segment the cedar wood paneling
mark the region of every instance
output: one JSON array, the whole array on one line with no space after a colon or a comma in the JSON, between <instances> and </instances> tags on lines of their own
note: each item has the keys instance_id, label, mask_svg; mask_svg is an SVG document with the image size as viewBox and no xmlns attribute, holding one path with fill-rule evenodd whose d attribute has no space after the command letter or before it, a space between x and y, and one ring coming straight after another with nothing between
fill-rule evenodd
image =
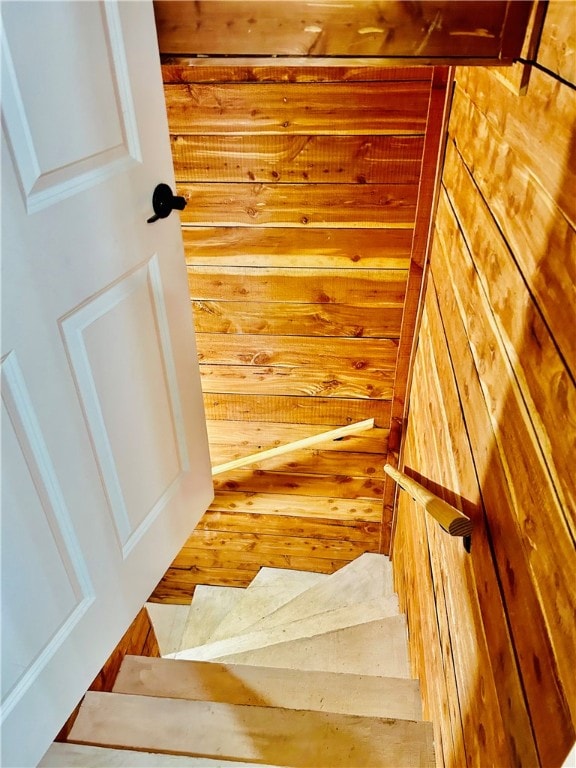
<instances>
[{"instance_id":1,"label":"cedar wood paneling","mask_svg":"<svg viewBox=\"0 0 576 768\"><path fill-rule=\"evenodd\" d=\"M431 151L426 142L430 95L444 102L446 70L439 70L432 91L432 68L373 69L319 68L314 79L309 68L291 68L288 83L281 69L255 66L239 80L235 69L181 58L178 64L164 64L165 89L178 191L190 200L181 217L212 458L214 465L372 416L375 429L215 477L216 499L153 595L154 600L189 602L195 583L247 585L261 565L331 572L365 551L377 551L390 524L382 526L383 464L386 460L396 373L424 153ZM425 172L434 175L436 151ZM410 350L412 335L402 345Z\"/></svg>"},{"instance_id":2,"label":"cedar wood paneling","mask_svg":"<svg viewBox=\"0 0 576 768\"><path fill-rule=\"evenodd\" d=\"M537 59L545 69L533 68L525 94L514 91L514 80L484 68L458 68L423 319L415 361L404 461L405 470L470 515L475 525L470 555L428 518L404 492L400 492L393 555L398 590L409 620L413 665L422 682L426 713L434 722L439 765L560 766L573 743L576 714L576 677L574 673L574 618L576 614L576 477L572 466L576 450L576 350L574 318L576 274L575 144L576 100L574 63L565 54L575 27L574 4L551 3Z\"/></svg>"}]
</instances>

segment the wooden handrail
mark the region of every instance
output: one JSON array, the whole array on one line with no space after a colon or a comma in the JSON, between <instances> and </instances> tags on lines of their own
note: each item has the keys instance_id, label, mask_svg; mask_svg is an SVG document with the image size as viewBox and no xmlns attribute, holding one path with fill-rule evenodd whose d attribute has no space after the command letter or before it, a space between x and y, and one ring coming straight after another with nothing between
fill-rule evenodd
<instances>
[{"instance_id":1,"label":"wooden handrail","mask_svg":"<svg viewBox=\"0 0 576 768\"><path fill-rule=\"evenodd\" d=\"M408 476L394 468L390 464L386 464L384 468L385 472L396 481L398 485L410 494L414 500L421 504L430 515L452 536L466 537L472 534L472 523L471 519Z\"/></svg>"},{"instance_id":2,"label":"wooden handrail","mask_svg":"<svg viewBox=\"0 0 576 768\"><path fill-rule=\"evenodd\" d=\"M284 454L292 451L309 447L316 444L330 440L335 440L343 437L370 429L374 427L374 419L372 418L363 421L340 427L270 449L248 455L244 457L221 464L217 465L212 468L212 477L224 472L252 464Z\"/></svg>"}]
</instances>

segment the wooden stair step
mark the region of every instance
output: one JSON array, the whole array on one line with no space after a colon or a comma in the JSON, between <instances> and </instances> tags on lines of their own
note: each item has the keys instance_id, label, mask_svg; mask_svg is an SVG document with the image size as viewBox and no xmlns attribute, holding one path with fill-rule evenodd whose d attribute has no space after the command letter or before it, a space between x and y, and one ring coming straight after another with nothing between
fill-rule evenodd
<instances>
[{"instance_id":1,"label":"wooden stair step","mask_svg":"<svg viewBox=\"0 0 576 768\"><path fill-rule=\"evenodd\" d=\"M210 641L223 639L245 631L253 624L274 611L311 587L328 578L327 574L316 573L304 571L263 567L245 590L242 597L230 611L210 636Z\"/></svg>"},{"instance_id":2,"label":"wooden stair step","mask_svg":"<svg viewBox=\"0 0 576 768\"><path fill-rule=\"evenodd\" d=\"M307 638L300 639L219 657L215 660L233 663L297 669L409 678L411 677L408 657L407 636L405 617L401 615L372 621Z\"/></svg>"},{"instance_id":3,"label":"wooden stair step","mask_svg":"<svg viewBox=\"0 0 576 768\"><path fill-rule=\"evenodd\" d=\"M260 768L280 768L269 764L240 762L217 759L209 759L202 757L195 757L100 747L70 743L63 743L55 742L51 746L37 768L249 768L254 765Z\"/></svg>"},{"instance_id":4,"label":"wooden stair step","mask_svg":"<svg viewBox=\"0 0 576 768\"><path fill-rule=\"evenodd\" d=\"M388 597L394 593L392 565L386 556L372 553L365 553L356 559L331 575L326 579L302 593L272 613L252 625L250 631L267 629L289 623L328 610L352 606L360 602Z\"/></svg>"},{"instance_id":5,"label":"wooden stair step","mask_svg":"<svg viewBox=\"0 0 576 768\"><path fill-rule=\"evenodd\" d=\"M71 741L111 747L185 754L203 757L218 757L241 761L264 762L297 768L379 766L393 768L434 767L431 723L317 712L291 710L274 707L245 706L187 700L89 691L86 695L69 737Z\"/></svg>"},{"instance_id":6,"label":"wooden stair step","mask_svg":"<svg viewBox=\"0 0 576 768\"><path fill-rule=\"evenodd\" d=\"M245 589L236 587L198 585L195 589L183 633L179 649L201 645L209 640L212 634L222 621L234 608L243 597Z\"/></svg>"},{"instance_id":7,"label":"wooden stair step","mask_svg":"<svg viewBox=\"0 0 576 768\"><path fill-rule=\"evenodd\" d=\"M182 646L182 638L188 617L190 606L186 605L157 603L146 603L146 608L156 636L161 655L166 655L178 651Z\"/></svg>"},{"instance_id":8,"label":"wooden stair step","mask_svg":"<svg viewBox=\"0 0 576 768\"><path fill-rule=\"evenodd\" d=\"M265 630L250 632L210 643L196 648L189 648L170 655L172 659L209 660L247 651L303 638L309 638L339 629L360 624L379 619L398 615L398 602L396 594L388 598L359 603L355 605L321 613Z\"/></svg>"},{"instance_id":9,"label":"wooden stair step","mask_svg":"<svg viewBox=\"0 0 576 768\"><path fill-rule=\"evenodd\" d=\"M240 705L275 706L286 708L414 720L422 720L422 711L418 680L413 679L332 673L242 665L229 665L212 662L179 661L138 656L125 656L114 686L116 693L220 702Z\"/></svg>"}]
</instances>

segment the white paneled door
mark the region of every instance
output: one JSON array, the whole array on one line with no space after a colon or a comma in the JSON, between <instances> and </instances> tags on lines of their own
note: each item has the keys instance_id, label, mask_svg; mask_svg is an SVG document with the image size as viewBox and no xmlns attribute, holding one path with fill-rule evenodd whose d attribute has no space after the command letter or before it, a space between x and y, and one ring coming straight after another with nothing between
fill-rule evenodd
<instances>
[{"instance_id":1,"label":"white paneled door","mask_svg":"<svg viewBox=\"0 0 576 768\"><path fill-rule=\"evenodd\" d=\"M2 767L35 766L213 497L213 490L178 213L150 224L153 190L159 182L174 183L152 7L149 2L6 2L2 3L2 606Z\"/></svg>"}]
</instances>

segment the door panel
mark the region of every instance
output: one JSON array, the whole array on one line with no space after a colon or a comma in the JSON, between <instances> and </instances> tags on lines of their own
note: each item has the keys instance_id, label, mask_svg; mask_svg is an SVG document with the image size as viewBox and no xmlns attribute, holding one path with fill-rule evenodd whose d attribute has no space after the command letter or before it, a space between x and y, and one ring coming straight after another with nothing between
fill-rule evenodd
<instances>
[{"instance_id":1,"label":"door panel","mask_svg":"<svg viewBox=\"0 0 576 768\"><path fill-rule=\"evenodd\" d=\"M214 496L178 215L150 224L152 190L160 182L174 183L152 7L147 3L90 2L3 3L2 200L2 486L3 766L35 766Z\"/></svg>"}]
</instances>

